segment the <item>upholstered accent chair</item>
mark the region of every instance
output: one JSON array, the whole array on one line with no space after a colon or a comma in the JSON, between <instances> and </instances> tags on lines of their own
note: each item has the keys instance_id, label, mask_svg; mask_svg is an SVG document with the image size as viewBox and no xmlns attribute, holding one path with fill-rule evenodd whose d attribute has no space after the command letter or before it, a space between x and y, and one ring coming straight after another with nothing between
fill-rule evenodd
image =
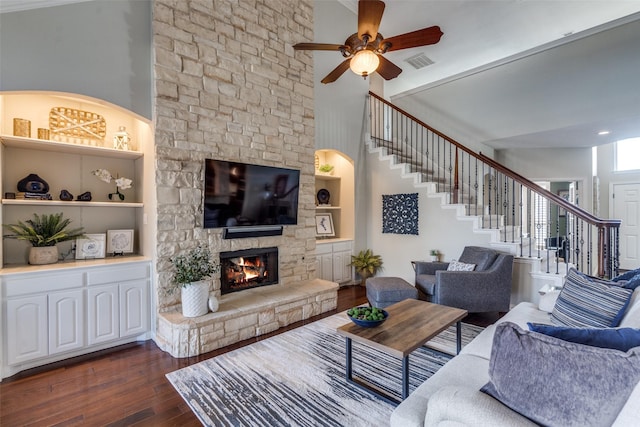
<instances>
[{"instance_id":1,"label":"upholstered accent chair","mask_svg":"<svg viewBox=\"0 0 640 427\"><path fill-rule=\"evenodd\" d=\"M441 262L411 261L415 272L415 285L419 292L419 298L424 300L443 305L464 309L471 313L486 312L505 312L509 311L512 282L513 256L508 254L503 254L489 248L470 246L466 246L457 263L474 264L473 271L448 271L449 263Z\"/></svg>"}]
</instances>

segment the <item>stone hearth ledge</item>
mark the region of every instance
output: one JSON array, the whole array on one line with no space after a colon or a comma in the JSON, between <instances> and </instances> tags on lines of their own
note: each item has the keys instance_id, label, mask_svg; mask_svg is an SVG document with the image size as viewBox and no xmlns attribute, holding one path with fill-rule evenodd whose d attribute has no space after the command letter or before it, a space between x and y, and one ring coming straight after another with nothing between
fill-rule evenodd
<instances>
[{"instance_id":1,"label":"stone hearth ledge","mask_svg":"<svg viewBox=\"0 0 640 427\"><path fill-rule=\"evenodd\" d=\"M337 308L337 293L339 284L321 279L313 279L296 284L283 285L279 284L249 289L224 295L220 299L219 311L194 318L186 318L181 314L179 306L170 311L159 313L155 342L160 348L177 358L196 356L243 340L268 333L295 322L303 320Z\"/></svg>"}]
</instances>

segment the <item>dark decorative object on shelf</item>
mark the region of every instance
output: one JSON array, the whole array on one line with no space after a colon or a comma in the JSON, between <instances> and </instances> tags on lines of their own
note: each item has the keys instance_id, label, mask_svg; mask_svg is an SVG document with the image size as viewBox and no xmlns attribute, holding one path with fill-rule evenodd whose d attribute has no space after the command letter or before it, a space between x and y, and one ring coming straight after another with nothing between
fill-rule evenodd
<instances>
[{"instance_id":1,"label":"dark decorative object on shelf","mask_svg":"<svg viewBox=\"0 0 640 427\"><path fill-rule=\"evenodd\" d=\"M13 192L5 192L5 199L16 199L16 194Z\"/></svg>"},{"instance_id":2,"label":"dark decorative object on shelf","mask_svg":"<svg viewBox=\"0 0 640 427\"><path fill-rule=\"evenodd\" d=\"M74 196L71 193L65 189L63 189L60 194L59 198L63 201L72 201Z\"/></svg>"},{"instance_id":3,"label":"dark decorative object on shelf","mask_svg":"<svg viewBox=\"0 0 640 427\"><path fill-rule=\"evenodd\" d=\"M49 190L49 186L47 182L36 174L30 174L18 182L17 186L18 192L41 193L47 193Z\"/></svg>"},{"instance_id":4,"label":"dark decorative object on shelf","mask_svg":"<svg viewBox=\"0 0 640 427\"><path fill-rule=\"evenodd\" d=\"M317 199L320 205L325 205L329 204L330 196L330 192L326 189L322 188L324 189L320 189L317 193Z\"/></svg>"},{"instance_id":5,"label":"dark decorative object on shelf","mask_svg":"<svg viewBox=\"0 0 640 427\"><path fill-rule=\"evenodd\" d=\"M92 199L91 192L85 192L79 195L78 195L76 200L79 201L91 201Z\"/></svg>"}]
</instances>

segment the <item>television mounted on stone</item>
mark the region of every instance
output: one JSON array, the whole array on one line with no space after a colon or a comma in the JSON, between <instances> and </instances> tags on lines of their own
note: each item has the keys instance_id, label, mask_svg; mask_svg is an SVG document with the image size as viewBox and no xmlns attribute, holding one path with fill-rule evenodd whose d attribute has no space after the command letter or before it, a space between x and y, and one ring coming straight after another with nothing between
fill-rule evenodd
<instances>
[{"instance_id":1,"label":"television mounted on stone","mask_svg":"<svg viewBox=\"0 0 640 427\"><path fill-rule=\"evenodd\" d=\"M227 228L237 230L252 227L256 228L272 226L295 225L298 219L298 207L300 170L212 159L205 159L204 207L204 228Z\"/></svg>"}]
</instances>

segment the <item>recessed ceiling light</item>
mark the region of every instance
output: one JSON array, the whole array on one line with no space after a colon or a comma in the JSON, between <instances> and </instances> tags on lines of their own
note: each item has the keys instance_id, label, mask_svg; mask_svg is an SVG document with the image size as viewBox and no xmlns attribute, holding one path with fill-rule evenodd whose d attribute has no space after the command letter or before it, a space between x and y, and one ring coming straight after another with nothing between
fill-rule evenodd
<instances>
[{"instance_id":1,"label":"recessed ceiling light","mask_svg":"<svg viewBox=\"0 0 640 427\"><path fill-rule=\"evenodd\" d=\"M610 131L604 130L603 131L599 131L598 134L598 135L602 135L601 136L610 134Z\"/></svg>"}]
</instances>

